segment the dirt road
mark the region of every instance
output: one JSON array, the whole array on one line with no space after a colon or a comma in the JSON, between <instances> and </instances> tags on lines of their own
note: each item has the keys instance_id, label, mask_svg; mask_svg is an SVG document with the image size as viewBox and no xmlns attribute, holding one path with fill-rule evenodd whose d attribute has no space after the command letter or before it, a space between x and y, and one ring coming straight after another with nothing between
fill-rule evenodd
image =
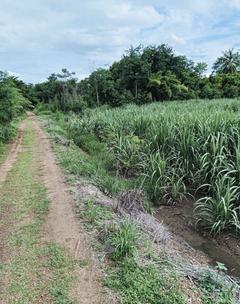
<instances>
[{"instance_id":1,"label":"dirt road","mask_svg":"<svg viewBox=\"0 0 240 304\"><path fill-rule=\"evenodd\" d=\"M76 216L74 209L74 201L68 191L68 187L65 181L60 169L56 163L55 157L48 137L42 129L36 116L32 113L28 113L28 117L22 124L16 141L13 145L5 162L0 168L0 193L4 191L9 183L8 179L14 179L14 174L16 164L22 153L26 152L30 154L31 168L33 175L30 179L35 179L45 186L47 199L49 200L49 204L48 211L40 225L36 241L40 247L44 244L55 244L61 248L76 261L72 270L74 281L69 291L69 297L74 301L65 303L108 303L109 299L101 283L101 275L98 269L98 265L89 244L87 237ZM11 193L13 197L14 203L12 207L6 196L2 193L3 199L7 202L1 207L2 215L10 215L2 217L1 234L1 244L0 251L1 263L8 265L3 281L6 290L8 284L12 281L11 266L15 254L11 254L11 244L10 240L12 236L17 230L22 231L21 225L26 224L21 217L19 220L15 215L11 216L11 212L20 208L20 200ZM59 303L49 296L46 296L47 292L43 291L38 297L37 292L35 299L25 303ZM34 141L29 140L28 146L22 146L22 142L26 132L33 133ZM8 297L6 292L0 303L15 303L16 298ZM50 282L53 276L50 269L44 269L44 274ZM21 177L28 173L21 169ZM27 213L25 218L32 218L31 213ZM33 273L30 275L37 278L37 274ZM10 171L10 178L7 177ZM42 266L39 267L41 273ZM82 265L84 260L84 268Z\"/></svg>"}]
</instances>

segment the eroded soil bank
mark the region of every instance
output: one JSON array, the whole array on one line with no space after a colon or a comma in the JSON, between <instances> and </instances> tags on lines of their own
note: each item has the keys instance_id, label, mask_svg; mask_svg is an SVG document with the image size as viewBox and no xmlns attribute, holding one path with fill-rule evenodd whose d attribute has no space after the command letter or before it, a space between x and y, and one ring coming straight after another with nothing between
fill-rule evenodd
<instances>
[{"instance_id":1,"label":"eroded soil bank","mask_svg":"<svg viewBox=\"0 0 240 304\"><path fill-rule=\"evenodd\" d=\"M209 261L212 265L216 265L216 262L224 263L228 269L229 274L240 278L240 242L239 237L229 234L222 234L214 238L209 235L209 233L196 227L196 222L193 216L193 202L189 201L185 201L174 206L161 206L155 210L154 214L156 218L164 223L172 233L182 238L191 246L196 250L201 251L209 257Z\"/></svg>"}]
</instances>

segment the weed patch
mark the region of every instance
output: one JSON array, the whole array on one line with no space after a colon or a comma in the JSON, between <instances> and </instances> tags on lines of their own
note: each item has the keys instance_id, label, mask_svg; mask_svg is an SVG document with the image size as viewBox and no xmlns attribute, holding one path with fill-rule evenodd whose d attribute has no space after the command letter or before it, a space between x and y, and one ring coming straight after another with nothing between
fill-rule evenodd
<instances>
[{"instance_id":1,"label":"weed patch","mask_svg":"<svg viewBox=\"0 0 240 304\"><path fill-rule=\"evenodd\" d=\"M110 220L113 218L112 214L109 210L108 208L101 206L95 204L93 200L89 199L91 200L87 200L84 204L84 209L81 213L82 218L87 220L91 224L95 224L93 225L99 226L101 225L101 221L106 220Z\"/></svg>"},{"instance_id":2,"label":"weed patch","mask_svg":"<svg viewBox=\"0 0 240 304\"><path fill-rule=\"evenodd\" d=\"M150 265L141 266L131 259L127 259L122 263L112 270L106 282L107 286L120 293L122 297L122 304L145 304L147 303L152 304L185 304L186 301L180 291L178 290L176 282L176 278L167 277L160 274L154 265L148 264Z\"/></svg>"},{"instance_id":3,"label":"weed patch","mask_svg":"<svg viewBox=\"0 0 240 304\"><path fill-rule=\"evenodd\" d=\"M137 252L137 230L135 226L130 220L127 219L122 221L116 226L112 226L114 227L109 231L109 234L107 240L108 245L112 248L111 253L111 258L116 261L121 260L128 257L128 258L136 256Z\"/></svg>"}]
</instances>

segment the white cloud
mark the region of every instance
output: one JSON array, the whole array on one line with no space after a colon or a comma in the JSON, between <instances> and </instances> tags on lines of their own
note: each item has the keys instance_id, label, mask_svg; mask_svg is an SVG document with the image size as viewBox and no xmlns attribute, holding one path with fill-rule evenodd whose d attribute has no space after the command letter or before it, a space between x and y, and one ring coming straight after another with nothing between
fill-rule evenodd
<instances>
[{"instance_id":1,"label":"white cloud","mask_svg":"<svg viewBox=\"0 0 240 304\"><path fill-rule=\"evenodd\" d=\"M173 33L172 32L171 37L175 45L182 45L186 44L186 40L184 38L177 35Z\"/></svg>"},{"instance_id":2,"label":"white cloud","mask_svg":"<svg viewBox=\"0 0 240 304\"><path fill-rule=\"evenodd\" d=\"M106 12L106 16L111 19L122 23L122 22L130 24L134 26L139 26L143 28L155 25L164 20L164 16L160 15L153 6L149 5L137 6L127 2L123 3L119 3L113 4L108 8Z\"/></svg>"},{"instance_id":3,"label":"white cloud","mask_svg":"<svg viewBox=\"0 0 240 304\"><path fill-rule=\"evenodd\" d=\"M205 59L211 66L215 59L223 50L240 44L239 24L240 10L240 0L204 0L200 1L184 0L180 1L176 0L146 0L93 0L89 1L67 0L33 0L17 1L1 0L0 19L0 69L14 71L28 81L35 81L44 79L51 73L59 70L64 67L74 70L80 75L86 75L91 71L93 63L95 67L103 66L121 57L122 53L132 45L145 44L154 44L167 43L175 48L178 54L184 54L197 61Z\"/></svg>"}]
</instances>

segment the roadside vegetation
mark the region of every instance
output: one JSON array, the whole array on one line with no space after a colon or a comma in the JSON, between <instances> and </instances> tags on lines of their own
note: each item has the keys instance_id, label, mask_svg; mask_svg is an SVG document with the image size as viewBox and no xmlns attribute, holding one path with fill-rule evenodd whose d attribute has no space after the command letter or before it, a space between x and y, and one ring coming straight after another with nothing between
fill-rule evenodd
<instances>
[{"instance_id":1,"label":"roadside vegetation","mask_svg":"<svg viewBox=\"0 0 240 304\"><path fill-rule=\"evenodd\" d=\"M93 192L92 196L89 194L83 195L83 199L77 200L77 212L86 228L90 233L94 247L97 252L101 262L105 261L103 270L106 274L105 285L120 295L120 303L126 304L135 303L187 303L187 297L182 282L189 284L193 292L192 296L196 303L212 304L217 303L237 303L236 297L237 283L232 282L225 278L224 274L227 269L221 263L217 264L215 270L195 268L191 264L186 266L182 260L177 262L163 252L156 251L151 239L133 220L118 213L110 207L96 203L100 196ZM102 109L97 111L84 120L84 115L81 120L85 122L85 131L75 133L68 127L74 125L76 117L64 115L60 113L50 114L45 112L42 117L45 126L55 142L54 147L60 164L66 172L70 182L83 184L87 181L96 185L109 196L115 197L124 191L135 188L142 184L145 176L139 177L131 172L131 176L125 176L118 173L113 165L116 160L114 152L104 141L100 141L92 129L86 133L86 121L92 121L98 115L111 119L111 115L118 115L118 110L108 110ZM78 146L74 143L73 133L82 144ZM124 118L124 111L130 111L128 108L120 111L119 117ZM130 106L131 109L139 112L141 108ZM114 117L113 121L118 125L124 126ZM148 203L145 210L152 210ZM135 111L133 116L137 119ZM147 113L145 107L143 113ZM86 139L81 142L81 138ZM189 282L187 278L192 278ZM78 191L82 192L81 187ZM186 273L184 268L188 269Z\"/></svg>"},{"instance_id":2,"label":"roadside vegetation","mask_svg":"<svg viewBox=\"0 0 240 304\"><path fill-rule=\"evenodd\" d=\"M29 101L23 96L21 92L16 86L12 78L6 74L0 71L0 145L7 142L15 133L16 128L15 127L14 122L25 110L28 105L29 105Z\"/></svg>"},{"instance_id":3,"label":"roadside vegetation","mask_svg":"<svg viewBox=\"0 0 240 304\"><path fill-rule=\"evenodd\" d=\"M114 195L124 189L137 187L146 191L150 200L155 204L171 204L179 203L185 199L191 197L194 204L197 223L210 230L214 235L224 231L230 231L238 234L240 230L240 215L238 202L240 193L239 182L239 151L240 147L239 120L240 101L236 100L215 100L211 102L201 101L178 102L159 104L153 104L142 107L131 105L124 108L114 110L102 108L86 112L79 118L73 115L67 116L59 113L55 116L65 131L66 137L88 153L83 156L85 159L80 174L92 176L102 189ZM74 150L65 155L63 161L68 162ZM79 160L73 166L72 171L77 170Z\"/></svg>"},{"instance_id":4,"label":"roadside vegetation","mask_svg":"<svg viewBox=\"0 0 240 304\"><path fill-rule=\"evenodd\" d=\"M7 143L15 136L18 124L25 111L30 104L30 101L24 97L21 90L17 88L16 84L14 82L14 78L11 77L6 73L0 71L0 164L3 162L7 153Z\"/></svg>"},{"instance_id":5,"label":"roadside vegetation","mask_svg":"<svg viewBox=\"0 0 240 304\"><path fill-rule=\"evenodd\" d=\"M7 152L7 146L5 144L1 143L0 146L0 166L2 164L5 159Z\"/></svg>"}]
</instances>

